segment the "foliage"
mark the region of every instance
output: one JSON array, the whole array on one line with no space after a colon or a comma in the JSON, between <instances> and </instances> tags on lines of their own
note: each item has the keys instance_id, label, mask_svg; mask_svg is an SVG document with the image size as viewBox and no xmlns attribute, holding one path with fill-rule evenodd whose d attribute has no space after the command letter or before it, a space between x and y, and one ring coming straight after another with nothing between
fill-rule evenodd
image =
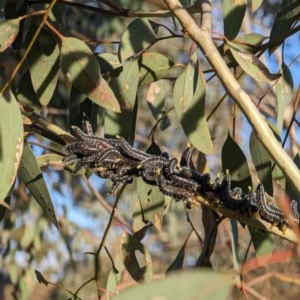
<instances>
[{"instance_id":1,"label":"foliage","mask_svg":"<svg viewBox=\"0 0 300 300\"><path fill-rule=\"evenodd\" d=\"M299 188L290 172L299 167L298 143L295 125L299 126L297 110L300 95L294 89L299 81L297 69L298 49L290 46L299 30L298 20L300 5L299 0L286 0L281 4L260 0L251 2L226 0L212 5L212 13L216 15L222 7L223 15L213 20L213 39L219 48L211 54L198 45L197 38L172 7L173 1L141 1L109 0L71 2L67 5L62 1L8 1L1 1L0 42L0 171L1 262L0 276L8 279L0 289L0 298L15 299L97 299L101 297L127 299L139 294L142 300L157 296L184 299L197 296L203 299L227 299L230 292L235 298L263 296L277 298L278 293L298 295L299 269L292 261L297 259L292 242L298 242L298 227L289 229L285 232L274 224L251 218L203 199L198 200L201 209L188 210L139 178L130 185L124 184L116 195L107 195L111 183L98 177L89 169L81 171L80 176L72 176L72 167L62 162L65 152L64 146L75 141L71 126L80 126L84 113L89 117L94 132L107 138L123 137L135 147L157 155L165 151L179 158L188 141L197 149L194 159L196 171L215 174L229 170L232 178L232 188L241 187L244 192L262 182L269 196L277 196L279 206L288 214L287 197L299 201ZM253 110L260 113L258 121L239 103L240 85L254 101ZM214 56L220 54L239 83L235 83L214 66ZM206 4L201 2L180 1L198 23L199 14ZM266 125L262 115L266 117L271 134L266 140L256 129ZM295 160L285 166L280 161L288 155ZM122 291L136 282L149 284ZM260 21L267 14L273 22L269 24ZM233 84L239 96L230 91ZM181 271L189 267L196 269L190 272ZM274 278L279 282L276 286L272 285ZM261 284L268 277L268 285Z\"/></svg>"}]
</instances>

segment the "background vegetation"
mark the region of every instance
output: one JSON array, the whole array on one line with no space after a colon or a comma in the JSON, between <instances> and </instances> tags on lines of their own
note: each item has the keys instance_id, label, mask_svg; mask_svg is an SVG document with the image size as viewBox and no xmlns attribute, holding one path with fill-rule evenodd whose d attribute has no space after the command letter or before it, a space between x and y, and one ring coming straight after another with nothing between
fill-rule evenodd
<instances>
[{"instance_id":1,"label":"background vegetation","mask_svg":"<svg viewBox=\"0 0 300 300\"><path fill-rule=\"evenodd\" d=\"M101 179L88 170L80 176L73 176L70 169L62 163L65 144L75 140L70 129L72 124L80 126L83 113L88 114L97 136L113 137L118 133L137 148L154 153L166 151L178 159L189 141L198 149L193 162L200 173L210 172L213 178L228 168L235 186L240 186L246 191L249 185L254 188L260 179L268 194L276 199L284 211L286 196L299 202L300 181L298 149L299 145L297 111L299 96L299 0L272 1L268 0L237 1L227 0L210 2L184 0L106 1L48 1L2 0L0 4L1 13L0 32L0 196L1 240L0 299L133 299L148 299L157 295L178 299L188 299L194 295L201 295L201 299L227 299L230 295L235 299L295 299L299 295L298 228L288 229L285 233L268 223L252 219L218 207L219 214L204 205L205 199L198 199L201 205L196 209L186 211L183 204L163 196L152 186L152 197L146 197L150 187L137 180L121 189L117 195L106 195L112 183ZM154 282L125 290L138 282ZM135 258L128 262L127 252ZM257 227L271 232L260 232Z\"/></svg>"}]
</instances>

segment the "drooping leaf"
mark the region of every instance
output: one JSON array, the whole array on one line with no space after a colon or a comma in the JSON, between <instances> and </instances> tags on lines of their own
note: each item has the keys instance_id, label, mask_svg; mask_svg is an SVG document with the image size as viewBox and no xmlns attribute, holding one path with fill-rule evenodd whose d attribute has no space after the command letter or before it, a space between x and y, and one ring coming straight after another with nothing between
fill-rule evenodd
<instances>
[{"instance_id":1,"label":"drooping leaf","mask_svg":"<svg viewBox=\"0 0 300 300\"><path fill-rule=\"evenodd\" d=\"M117 56L111 53L100 53L102 54L98 54L96 57L100 66L101 72L103 74L107 74L105 73L111 72L115 69L120 69L121 72L121 70L123 65L120 62Z\"/></svg>"},{"instance_id":2,"label":"drooping leaf","mask_svg":"<svg viewBox=\"0 0 300 300\"><path fill-rule=\"evenodd\" d=\"M234 42L238 47L243 50L248 51L254 54L258 52L259 51L259 47L266 38L262 35L255 33L250 33L235 37ZM224 60L229 67L236 67L237 63L233 57L231 53L227 43L224 43L218 47L218 50L223 57Z\"/></svg>"},{"instance_id":3,"label":"drooping leaf","mask_svg":"<svg viewBox=\"0 0 300 300\"><path fill-rule=\"evenodd\" d=\"M17 19L13 19L9 20L4 20L0 21L0 53L2 52L13 43L17 36L19 29L19 20Z\"/></svg>"},{"instance_id":4,"label":"drooping leaf","mask_svg":"<svg viewBox=\"0 0 300 300\"><path fill-rule=\"evenodd\" d=\"M280 168L271 157L272 167L272 179L278 183L282 188L285 188L286 183L286 179L284 174ZM272 131L279 144L282 145L282 143L279 131L278 129L271 121L267 120L268 125Z\"/></svg>"},{"instance_id":5,"label":"drooping leaf","mask_svg":"<svg viewBox=\"0 0 300 300\"><path fill-rule=\"evenodd\" d=\"M249 232L250 232L255 250L256 257L260 266L266 265L266 264L271 257L273 252L274 235L270 233L266 232L262 232L259 230L255 228L251 227L249 227Z\"/></svg>"},{"instance_id":6,"label":"drooping leaf","mask_svg":"<svg viewBox=\"0 0 300 300\"><path fill-rule=\"evenodd\" d=\"M27 56L27 60L31 77L32 84L35 91L37 97L42 105L47 106L51 99L57 83L59 67L59 60L60 52L56 41L52 35L46 30L42 29L39 34L28 55ZM28 46L37 29L37 26L32 24L30 27L26 36L26 48Z\"/></svg>"},{"instance_id":7,"label":"drooping leaf","mask_svg":"<svg viewBox=\"0 0 300 300\"><path fill-rule=\"evenodd\" d=\"M175 259L166 271L166 274L173 271L180 270L183 268L183 264L185 255L185 249L188 241L193 231L192 229L189 234L181 248L178 253Z\"/></svg>"},{"instance_id":8,"label":"drooping leaf","mask_svg":"<svg viewBox=\"0 0 300 300\"><path fill-rule=\"evenodd\" d=\"M122 36L120 42L118 54L120 63L128 58L141 51L148 47L155 41L156 35L151 26L148 20L144 18L145 19L136 19L129 24Z\"/></svg>"},{"instance_id":9,"label":"drooping leaf","mask_svg":"<svg viewBox=\"0 0 300 300\"><path fill-rule=\"evenodd\" d=\"M8 88L0 97L0 144L0 201L4 200L9 192L11 187L14 183L17 172L20 162L23 149L23 125L21 116L19 108L16 100Z\"/></svg>"},{"instance_id":10,"label":"drooping leaf","mask_svg":"<svg viewBox=\"0 0 300 300\"><path fill-rule=\"evenodd\" d=\"M291 200L295 200L298 201L298 200L300 197L300 196L297 192L289 182L290 181L286 181L286 191L289 196ZM294 160L295 165L298 167L299 171L300 169L300 152L299 152L295 155Z\"/></svg>"},{"instance_id":11,"label":"drooping leaf","mask_svg":"<svg viewBox=\"0 0 300 300\"><path fill-rule=\"evenodd\" d=\"M142 283L147 283L151 282L153 273L152 262L151 257L148 251L143 244L131 235L124 231L121 240L120 249L121 259L126 269L135 281ZM142 254L145 261L142 262L140 256L139 257L140 259L137 258L137 253Z\"/></svg>"},{"instance_id":12,"label":"drooping leaf","mask_svg":"<svg viewBox=\"0 0 300 300\"><path fill-rule=\"evenodd\" d=\"M148 221L152 222L156 229L160 232L162 228L163 213L165 200L164 196L158 189L155 185L150 185L146 183L139 177L137 180L137 191L139 198L140 203L142 212L142 216L145 224Z\"/></svg>"},{"instance_id":13,"label":"drooping leaf","mask_svg":"<svg viewBox=\"0 0 300 300\"><path fill-rule=\"evenodd\" d=\"M116 275L115 271L112 269L109 274L106 285L106 299L108 300L113 298L110 298L114 296L114 295L118 294L117 282Z\"/></svg>"},{"instance_id":14,"label":"drooping leaf","mask_svg":"<svg viewBox=\"0 0 300 300\"><path fill-rule=\"evenodd\" d=\"M233 276L229 273L225 274L215 271L202 269L200 270L192 270L194 271L176 273L163 279L154 281L148 285L142 285L136 286L130 289L124 290L118 298L118 300L139 299L156 299L158 296L162 299L172 299L181 300L194 299L209 300L213 299L224 300L228 299L230 291L232 287L232 280Z\"/></svg>"},{"instance_id":15,"label":"drooping leaf","mask_svg":"<svg viewBox=\"0 0 300 300\"><path fill-rule=\"evenodd\" d=\"M89 48L87 47L85 43L75 38L65 38L62 40L61 57L61 67L67 79L76 87L83 92L95 103L107 109L109 109L115 112L120 112L120 106L113 92L105 80L101 77L99 65L96 58Z\"/></svg>"},{"instance_id":16,"label":"drooping leaf","mask_svg":"<svg viewBox=\"0 0 300 300\"><path fill-rule=\"evenodd\" d=\"M26 186L37 202L41 206L45 213L49 218L53 225L55 225L58 229L58 223L57 221L53 204L43 176L39 168L35 157L32 150L26 141L24 144L24 149L19 169L18 174L22 179L26 185Z\"/></svg>"},{"instance_id":17,"label":"drooping leaf","mask_svg":"<svg viewBox=\"0 0 300 300\"><path fill-rule=\"evenodd\" d=\"M19 24L18 25L18 30L17 35L18 36L14 37L12 35L13 39L10 43L15 51L19 51L22 45L22 38L23 36L25 19L24 19L20 21L19 20L18 18L27 14L28 12L28 5L24 4L20 6L19 7L17 3L12 3L8 2L5 6L4 12L6 21L16 19L14 20L18 20Z\"/></svg>"},{"instance_id":18,"label":"drooping leaf","mask_svg":"<svg viewBox=\"0 0 300 300\"><path fill-rule=\"evenodd\" d=\"M34 272L30 267L22 272L18 282L20 291L20 295L22 295L17 299L21 300L25 300L30 299L31 296L36 285L35 276Z\"/></svg>"},{"instance_id":19,"label":"drooping leaf","mask_svg":"<svg viewBox=\"0 0 300 300\"><path fill-rule=\"evenodd\" d=\"M265 82L271 82L275 80L281 76L281 74L274 74L270 73L269 69L253 54L251 52L241 49L238 45L228 41L227 42L230 48L230 50L234 58L238 64L243 70L246 73L254 79L258 81Z\"/></svg>"},{"instance_id":20,"label":"drooping leaf","mask_svg":"<svg viewBox=\"0 0 300 300\"><path fill-rule=\"evenodd\" d=\"M139 84L142 85L151 83L163 78L168 75L169 72L174 64L165 56L159 53L144 53L140 56L139 63L140 68L139 77Z\"/></svg>"},{"instance_id":21,"label":"drooping leaf","mask_svg":"<svg viewBox=\"0 0 300 300\"><path fill-rule=\"evenodd\" d=\"M35 224L30 224L26 226L22 234L22 236L20 242L21 247L24 249L28 248L33 241L34 237L34 236L36 232Z\"/></svg>"},{"instance_id":22,"label":"drooping leaf","mask_svg":"<svg viewBox=\"0 0 300 300\"><path fill-rule=\"evenodd\" d=\"M118 77L112 77L109 82L110 87L114 91L117 98L120 104L121 110L121 114L117 114L111 111L105 111L105 135L109 137L115 137L117 134L125 138L128 142L132 144L134 139L135 130L136 114L136 110L135 108L136 104L137 90L139 77L138 76L139 72L137 59L133 59L124 64L122 72L120 73Z\"/></svg>"},{"instance_id":23,"label":"drooping leaf","mask_svg":"<svg viewBox=\"0 0 300 300\"><path fill-rule=\"evenodd\" d=\"M35 270L36 277L39 283L42 283L46 285L46 286L48 285L48 281L43 277L42 273L37 270Z\"/></svg>"},{"instance_id":24,"label":"drooping leaf","mask_svg":"<svg viewBox=\"0 0 300 300\"><path fill-rule=\"evenodd\" d=\"M32 84L29 71L26 71L23 76L19 84L16 89L15 93L16 99L24 105L28 105L32 108L33 108L35 112L39 114L40 110L41 110L42 106L38 99L34 90Z\"/></svg>"},{"instance_id":25,"label":"drooping leaf","mask_svg":"<svg viewBox=\"0 0 300 300\"><path fill-rule=\"evenodd\" d=\"M231 244L233 256L233 260L234 268L235 270L239 270L239 262L240 264L239 257L239 243L238 245L239 238L238 229L238 225L237 221L230 219L230 223L231 231L230 229L231 240Z\"/></svg>"},{"instance_id":26,"label":"drooping leaf","mask_svg":"<svg viewBox=\"0 0 300 300\"><path fill-rule=\"evenodd\" d=\"M65 21L66 5L61 3L57 2L51 10L49 14L50 15L48 15L52 22L55 22L59 24L59 26L63 26L63 25ZM45 6L45 10L47 8L46 4Z\"/></svg>"},{"instance_id":27,"label":"drooping leaf","mask_svg":"<svg viewBox=\"0 0 300 300\"><path fill-rule=\"evenodd\" d=\"M279 9L272 28L271 31L270 38L270 42L274 40L288 31L296 20L298 20L300 11L300 5L299 0L286 0L281 2L281 6ZM282 41L270 48L269 49L269 54L271 55L281 44L284 40L284 38Z\"/></svg>"},{"instance_id":28,"label":"drooping leaf","mask_svg":"<svg viewBox=\"0 0 300 300\"><path fill-rule=\"evenodd\" d=\"M147 103L150 109L155 120L159 120L166 113L165 104L166 95L164 87L165 83L164 79L159 81L151 83L147 92L146 97ZM171 122L168 116L167 115L161 120L160 125L160 129L163 130L167 129L171 124Z\"/></svg>"},{"instance_id":29,"label":"drooping leaf","mask_svg":"<svg viewBox=\"0 0 300 300\"><path fill-rule=\"evenodd\" d=\"M183 72L180 74L175 83L173 94L174 106L178 117L185 133L192 144L200 151L206 154L212 154L213 148L209 132L205 114L205 86L206 84L201 70L198 66L198 63L195 64L191 63L189 69L185 68ZM195 61L193 55L191 61ZM189 72L190 76L187 76L187 71Z\"/></svg>"},{"instance_id":30,"label":"drooping leaf","mask_svg":"<svg viewBox=\"0 0 300 300\"><path fill-rule=\"evenodd\" d=\"M232 0L223 0L222 3L223 7L224 29L225 36L230 40L233 40L237 35L241 27L242 22L246 11L247 5L247 1L245 0L238 0L240 1Z\"/></svg>"},{"instance_id":31,"label":"drooping leaf","mask_svg":"<svg viewBox=\"0 0 300 300\"><path fill-rule=\"evenodd\" d=\"M223 146L222 151L222 166L223 172L229 171L232 180L231 185L232 188L238 187L242 188L244 192L247 192L249 186L252 187L252 184L250 172L247 162L247 160L243 152L236 142L232 138L229 133Z\"/></svg>"},{"instance_id":32,"label":"drooping leaf","mask_svg":"<svg viewBox=\"0 0 300 300\"><path fill-rule=\"evenodd\" d=\"M288 67L283 63L281 68L282 72L282 76L277 81L275 86L276 88L277 110L277 127L280 133L282 131L284 116L284 112L287 104L291 97L293 90L293 80L292 75Z\"/></svg>"},{"instance_id":33,"label":"drooping leaf","mask_svg":"<svg viewBox=\"0 0 300 300\"><path fill-rule=\"evenodd\" d=\"M255 133L253 129L250 136L249 144L251 156L257 172L260 181L264 186L265 190L268 194L272 196L273 195L272 174L272 163L270 155L264 147L262 143L260 142Z\"/></svg>"}]
</instances>

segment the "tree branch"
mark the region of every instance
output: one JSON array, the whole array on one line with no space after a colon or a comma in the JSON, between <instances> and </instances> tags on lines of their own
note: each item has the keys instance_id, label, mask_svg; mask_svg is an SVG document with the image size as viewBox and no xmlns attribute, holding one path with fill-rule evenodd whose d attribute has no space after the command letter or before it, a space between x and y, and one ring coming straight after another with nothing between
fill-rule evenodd
<instances>
[{"instance_id":1,"label":"tree branch","mask_svg":"<svg viewBox=\"0 0 300 300\"><path fill-rule=\"evenodd\" d=\"M274 136L266 121L256 108L252 100L241 87L229 69L216 48L212 40L209 22L211 18L210 5L210 1L207 0L201 1L200 5L204 16L202 18L202 24L200 28L192 17L183 7L178 0L165 0L166 3L175 16L180 22L184 29L198 46L201 50L215 71L228 93L238 105L254 129L258 138L262 143L275 161L282 170L287 179L293 186L296 191L300 194L300 172L292 160L282 148Z\"/></svg>"}]
</instances>

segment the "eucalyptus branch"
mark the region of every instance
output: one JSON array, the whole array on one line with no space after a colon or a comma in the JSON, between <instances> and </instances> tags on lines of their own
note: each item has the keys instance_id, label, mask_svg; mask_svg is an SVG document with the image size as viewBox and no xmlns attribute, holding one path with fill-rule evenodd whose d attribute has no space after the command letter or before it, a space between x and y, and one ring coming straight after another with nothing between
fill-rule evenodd
<instances>
[{"instance_id":1,"label":"eucalyptus branch","mask_svg":"<svg viewBox=\"0 0 300 300\"><path fill-rule=\"evenodd\" d=\"M242 88L233 75L222 58L212 40L210 28L211 14L210 2L201 2L202 11L205 11L205 19L203 13L201 27L199 27L192 17L183 7L178 0L165 0L169 8L180 22L184 29L198 46L201 50L215 71L223 85L226 89L228 93L235 101L243 112L255 131L259 139L275 161L282 170L284 174L296 191L300 194L300 172L294 162L283 149L274 136L266 121L264 119L255 106L252 100Z\"/></svg>"}]
</instances>

